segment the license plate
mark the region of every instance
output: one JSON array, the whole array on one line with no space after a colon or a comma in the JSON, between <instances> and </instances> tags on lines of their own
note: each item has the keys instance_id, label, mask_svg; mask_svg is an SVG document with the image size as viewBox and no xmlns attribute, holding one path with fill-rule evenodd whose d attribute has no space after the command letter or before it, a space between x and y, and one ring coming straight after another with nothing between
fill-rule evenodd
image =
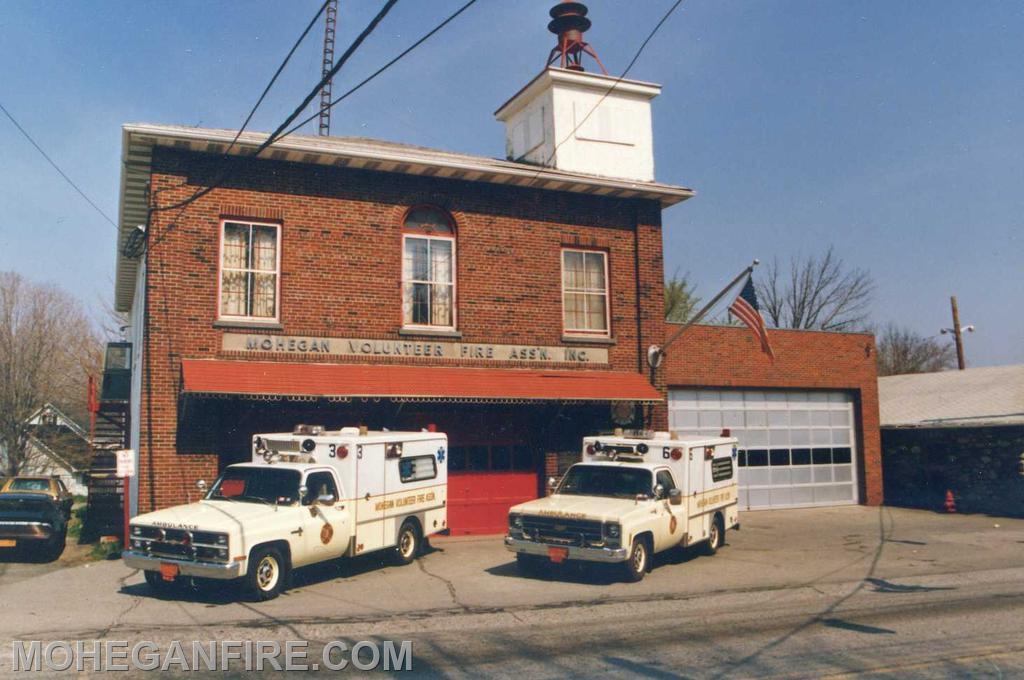
<instances>
[{"instance_id":1,"label":"license plate","mask_svg":"<svg viewBox=\"0 0 1024 680\"><path fill-rule=\"evenodd\" d=\"M560 547L548 547L548 555L550 560L555 563L560 563L564 561L568 558L568 548Z\"/></svg>"},{"instance_id":2,"label":"license plate","mask_svg":"<svg viewBox=\"0 0 1024 680\"><path fill-rule=\"evenodd\" d=\"M160 568L160 572L161 576L164 581L174 581L179 574L179 567L175 564L161 563Z\"/></svg>"},{"instance_id":3,"label":"license plate","mask_svg":"<svg viewBox=\"0 0 1024 680\"><path fill-rule=\"evenodd\" d=\"M0 547L7 548L11 548L16 547L17 541L13 539L0 539Z\"/></svg>"}]
</instances>

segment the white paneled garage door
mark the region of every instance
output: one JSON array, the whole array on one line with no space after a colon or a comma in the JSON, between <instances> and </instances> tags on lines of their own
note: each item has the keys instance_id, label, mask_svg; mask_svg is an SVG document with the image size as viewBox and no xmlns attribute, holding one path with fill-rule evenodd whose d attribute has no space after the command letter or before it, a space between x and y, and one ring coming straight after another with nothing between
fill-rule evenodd
<instances>
[{"instance_id":1,"label":"white paneled garage door","mask_svg":"<svg viewBox=\"0 0 1024 680\"><path fill-rule=\"evenodd\" d=\"M718 436L725 427L739 440L738 460L741 509L761 509L849 504L858 502L855 460L855 424L852 395L842 392L675 389L669 391L670 428L682 435Z\"/></svg>"}]
</instances>

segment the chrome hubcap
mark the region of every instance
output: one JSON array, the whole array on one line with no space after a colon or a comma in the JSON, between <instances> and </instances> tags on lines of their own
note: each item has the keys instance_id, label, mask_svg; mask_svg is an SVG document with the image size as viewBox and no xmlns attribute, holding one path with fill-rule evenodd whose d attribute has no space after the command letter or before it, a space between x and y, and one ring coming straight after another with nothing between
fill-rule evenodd
<instances>
[{"instance_id":1,"label":"chrome hubcap","mask_svg":"<svg viewBox=\"0 0 1024 680\"><path fill-rule=\"evenodd\" d=\"M270 556L265 556L260 562L257 568L257 580L259 587L263 590L269 590L273 588L276 583L278 576L278 570L276 561Z\"/></svg>"},{"instance_id":2,"label":"chrome hubcap","mask_svg":"<svg viewBox=\"0 0 1024 680\"><path fill-rule=\"evenodd\" d=\"M408 557L412 554L415 546L415 538L412 531L408 530L403 533L400 542L400 549L403 556Z\"/></svg>"},{"instance_id":3,"label":"chrome hubcap","mask_svg":"<svg viewBox=\"0 0 1024 680\"><path fill-rule=\"evenodd\" d=\"M711 526L710 540L713 547L718 547L719 537L719 531L717 523L713 523L712 528Z\"/></svg>"},{"instance_id":4,"label":"chrome hubcap","mask_svg":"<svg viewBox=\"0 0 1024 680\"><path fill-rule=\"evenodd\" d=\"M642 572L645 566L646 556L645 549L642 543L637 545L633 558L633 564L634 570L638 573Z\"/></svg>"}]
</instances>

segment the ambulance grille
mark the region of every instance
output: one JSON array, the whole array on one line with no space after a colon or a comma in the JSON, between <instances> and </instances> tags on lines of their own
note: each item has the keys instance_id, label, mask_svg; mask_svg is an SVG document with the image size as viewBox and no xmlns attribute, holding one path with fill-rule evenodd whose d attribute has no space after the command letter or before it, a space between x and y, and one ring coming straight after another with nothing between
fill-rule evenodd
<instances>
[{"instance_id":1,"label":"ambulance grille","mask_svg":"<svg viewBox=\"0 0 1024 680\"><path fill-rule=\"evenodd\" d=\"M524 534L534 540L550 544L579 546L596 545L602 543L602 525L600 521L588 520L573 520L555 517L529 516L524 516L522 520Z\"/></svg>"}]
</instances>

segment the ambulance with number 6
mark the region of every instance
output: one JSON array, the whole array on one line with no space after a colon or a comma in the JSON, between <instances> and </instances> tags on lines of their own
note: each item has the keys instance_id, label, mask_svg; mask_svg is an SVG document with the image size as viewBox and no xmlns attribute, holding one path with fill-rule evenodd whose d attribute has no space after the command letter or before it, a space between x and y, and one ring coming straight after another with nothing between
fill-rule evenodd
<instances>
[{"instance_id":1,"label":"ambulance with number 6","mask_svg":"<svg viewBox=\"0 0 1024 680\"><path fill-rule=\"evenodd\" d=\"M197 482L204 497L200 501L138 516L131 521L128 549L122 555L127 566L143 570L148 584L159 588L181 577L229 580L240 579L260 600L276 597L286 585L291 569L318 562L391 549L396 563L412 563L428 536L447 529L447 435L433 431L409 432L375 431L351 427L328 432L321 426L298 425L292 433L254 435L252 462L228 466L212 486Z\"/></svg>"},{"instance_id":2,"label":"ambulance with number 6","mask_svg":"<svg viewBox=\"0 0 1024 680\"><path fill-rule=\"evenodd\" d=\"M726 531L739 528L736 465L737 440L724 431L719 438L681 438L667 432L644 433L628 437L617 431L615 435L584 438L582 461L570 467L560 482L550 481L554 494L510 508L509 529L505 541L507 549L515 553L521 571L531 573L544 562L575 560L621 564L628 581L639 581L651 567L653 554L677 547L702 546L707 554L714 554L724 543Z\"/></svg>"}]
</instances>

